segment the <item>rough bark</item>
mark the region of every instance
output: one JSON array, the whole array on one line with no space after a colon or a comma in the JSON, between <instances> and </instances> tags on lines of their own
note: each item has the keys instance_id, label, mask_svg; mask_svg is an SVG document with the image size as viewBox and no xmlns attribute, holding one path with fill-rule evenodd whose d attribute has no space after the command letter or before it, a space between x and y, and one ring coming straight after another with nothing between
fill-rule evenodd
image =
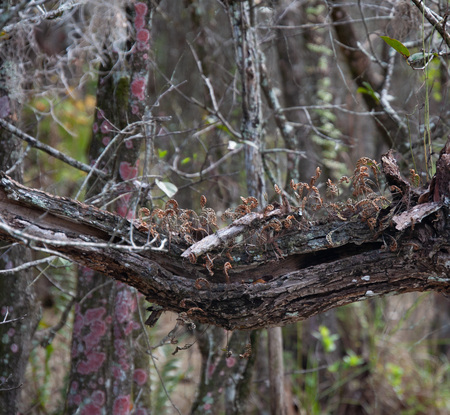
<instances>
[{"instance_id":1,"label":"rough bark","mask_svg":"<svg viewBox=\"0 0 450 415\"><path fill-rule=\"evenodd\" d=\"M426 192L420 196L421 204L417 205L417 197L411 193L397 199L379 215L377 228L371 230L358 214L344 222L340 219L300 223L273 235L273 243L244 242L256 235L277 212L266 218L262 213L248 223L247 233L241 243L230 241L205 253L213 260L211 276L205 266L206 254L199 256L194 264L180 255L189 247L173 231L169 249L162 252L160 242L148 245L149 235L138 230L143 223L132 223L116 215L64 198L55 197L44 192L27 188L2 175L0 189L1 239L18 241L31 246L44 245L80 263L136 288L151 302L160 304L164 309L186 314L193 319L231 329L251 329L286 325L342 305L383 295L432 290L449 293L450 235L447 184L441 182L432 202ZM438 177L449 177L448 145L438 161ZM386 169L394 167L392 154L384 156ZM229 261L226 251L233 257L232 268L224 273L224 263ZM419 216L414 213L418 206L423 210ZM389 177L401 177L397 172L391 172ZM410 223L405 227L396 228L399 223ZM279 211L279 219L283 220L283 213Z\"/></svg>"},{"instance_id":2,"label":"rough bark","mask_svg":"<svg viewBox=\"0 0 450 415\"><path fill-rule=\"evenodd\" d=\"M239 2L231 1L228 10L231 22L236 50L236 61L240 74L242 86L242 119L241 130L245 145L245 164L248 195L253 196L260 200L260 196L265 194L264 170L261 157L263 128L260 66L261 58L255 25L254 6L252 1Z\"/></svg>"},{"instance_id":3,"label":"rough bark","mask_svg":"<svg viewBox=\"0 0 450 415\"><path fill-rule=\"evenodd\" d=\"M39 319L39 307L36 302L34 286L31 284L33 280L33 272L29 269L23 269L12 274L0 276L0 375L0 413L16 414L20 409L20 398L25 380L25 373L32 345L32 341ZM13 81L18 63L14 50L16 46L12 39L3 42L0 54L0 118L16 124L20 117L21 103L18 97L23 93L21 84ZM22 181L22 147L19 139L11 135L9 131L0 128L0 169L6 171L17 180ZM5 241L0 241L0 270L11 270L31 260L31 252L24 247L17 244L10 244ZM8 13L4 12L4 18L8 18Z\"/></svg>"},{"instance_id":4,"label":"rough bark","mask_svg":"<svg viewBox=\"0 0 450 415\"><path fill-rule=\"evenodd\" d=\"M133 392L140 390L140 400L136 407L136 411L149 399L147 388L143 388L149 377L148 359L137 357L134 341L140 328L137 310L138 305L135 289L120 282L110 285L107 277L89 267L80 267L77 294L79 303L75 306L75 322L73 336L71 366L67 411L71 413L80 408L93 411L102 409L109 413L117 412L119 407L128 408L133 402ZM108 174L109 182L103 182L96 178L90 180L87 196L101 205L108 205L123 217L134 218L139 192L132 183L138 176L139 160L142 138L127 139L124 135L110 145L106 155L106 148L118 131L122 130L129 124L146 118L149 104L147 87L150 74L150 42L151 20L153 5L149 2L139 2L127 8L127 17L134 32L129 36L128 49L133 50L128 59L108 53L101 68L97 89L97 107L90 151L91 164L95 163Z\"/></svg>"},{"instance_id":5,"label":"rough bark","mask_svg":"<svg viewBox=\"0 0 450 415\"><path fill-rule=\"evenodd\" d=\"M260 53L258 45L254 17L253 1L229 2L227 12L232 26L236 51L236 63L240 73L241 85L242 109L241 132L245 141L245 162L247 193L261 201L265 192L265 184L261 152L263 128L262 121L262 105L260 85ZM215 352L210 348L220 341L221 333L216 330L212 330L206 334L210 341L204 344L202 356L203 360L203 369L201 381L196 399L192 409L192 413L200 413L208 408L215 413L222 413L219 404L221 395L220 390L224 389L225 405L225 414L230 415L243 413L250 390L249 385L253 370L255 359L250 352L246 357L240 360L235 352L244 350L249 342L249 333L234 331L230 337L227 352L222 354L217 369L209 359ZM258 334L252 333L254 349Z\"/></svg>"}]
</instances>

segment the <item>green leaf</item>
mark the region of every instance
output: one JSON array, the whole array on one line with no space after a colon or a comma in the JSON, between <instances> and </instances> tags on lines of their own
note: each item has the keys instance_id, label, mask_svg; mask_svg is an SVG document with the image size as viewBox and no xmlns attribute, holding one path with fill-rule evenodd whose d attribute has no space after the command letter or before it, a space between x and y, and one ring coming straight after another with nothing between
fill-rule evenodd
<instances>
[{"instance_id":1,"label":"green leaf","mask_svg":"<svg viewBox=\"0 0 450 415\"><path fill-rule=\"evenodd\" d=\"M377 103L379 103L380 99L380 95L375 91L369 83L365 82L363 82L364 87L359 87L357 90L357 92L366 94L372 97L376 102Z\"/></svg>"},{"instance_id":2,"label":"green leaf","mask_svg":"<svg viewBox=\"0 0 450 415\"><path fill-rule=\"evenodd\" d=\"M181 162L181 165L184 165L190 162L191 160L191 158L189 157L184 158Z\"/></svg>"},{"instance_id":3,"label":"green leaf","mask_svg":"<svg viewBox=\"0 0 450 415\"><path fill-rule=\"evenodd\" d=\"M328 371L332 373L336 373L339 369L340 367L340 363L341 362L337 361L335 362L328 367Z\"/></svg>"},{"instance_id":4,"label":"green leaf","mask_svg":"<svg viewBox=\"0 0 450 415\"><path fill-rule=\"evenodd\" d=\"M162 159L163 158L165 157L168 152L169 151L165 150L158 149L158 157Z\"/></svg>"},{"instance_id":5,"label":"green leaf","mask_svg":"<svg viewBox=\"0 0 450 415\"><path fill-rule=\"evenodd\" d=\"M177 186L170 182L163 182L156 179L155 182L156 184L159 188L162 191L170 198L171 198L176 194L178 190Z\"/></svg>"},{"instance_id":6,"label":"green leaf","mask_svg":"<svg viewBox=\"0 0 450 415\"><path fill-rule=\"evenodd\" d=\"M393 48L402 55L405 59L409 57L410 55L410 51L399 41L395 39L391 38L387 36L380 36L387 44Z\"/></svg>"}]
</instances>

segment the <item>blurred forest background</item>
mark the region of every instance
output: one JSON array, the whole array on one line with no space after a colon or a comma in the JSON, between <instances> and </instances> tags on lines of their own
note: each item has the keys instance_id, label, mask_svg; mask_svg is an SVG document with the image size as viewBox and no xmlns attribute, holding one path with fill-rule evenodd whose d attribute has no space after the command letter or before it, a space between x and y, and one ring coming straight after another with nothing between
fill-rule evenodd
<instances>
[{"instance_id":1,"label":"blurred forest background","mask_svg":"<svg viewBox=\"0 0 450 415\"><path fill-rule=\"evenodd\" d=\"M334 183L351 174L359 157L379 159L382 153L393 147L405 175L417 186L423 186L433 174L434 163L450 131L448 46L426 17L430 11L446 21L450 12L448 0L428 0L424 12L412 1L329 0L217 1L196 0L131 2L121 1L2 1L0 19L0 117L8 122L0 126L1 169L29 186L112 210L132 219L141 207L161 207L172 197L183 207L200 211L200 196L205 194L209 206L222 213L253 192L270 201L278 200L273 185L287 190L291 180L308 182L318 166L323 170L317 185L326 192L328 178ZM28 414L96 413L139 414L237 413L269 414L271 406L269 333L228 333L221 329L199 325L179 334L176 315L165 313L154 328L143 328L147 307L136 292L44 251L20 252L17 262L12 261L13 245L1 243L0 268L6 271L26 261L39 261L33 266L17 273L0 275L1 339L0 396L15 387L13 371L24 385L15 392L18 412ZM346 306L289 326L272 336L282 336L284 372L280 386L288 414L450 414L450 302L439 294L427 293L378 298ZM5 364L14 355L11 339L24 323L6 323L14 314L4 293L16 290L30 320L22 360L29 353L28 365L16 370ZM91 341L96 350L109 350L102 377L81 365L77 352L96 329L102 336ZM30 136L40 143L105 172L105 177L90 175L37 148ZM411 64L379 37L395 38L412 52L437 52L433 60ZM88 311L102 309L107 314L93 318L87 328ZM109 315L110 335L99 321ZM210 368L223 366L220 381ZM114 311L126 309L126 322ZM348 198L345 188L333 198ZM13 135L12 124L21 131ZM245 393L235 385L247 386Z\"/></svg>"}]
</instances>

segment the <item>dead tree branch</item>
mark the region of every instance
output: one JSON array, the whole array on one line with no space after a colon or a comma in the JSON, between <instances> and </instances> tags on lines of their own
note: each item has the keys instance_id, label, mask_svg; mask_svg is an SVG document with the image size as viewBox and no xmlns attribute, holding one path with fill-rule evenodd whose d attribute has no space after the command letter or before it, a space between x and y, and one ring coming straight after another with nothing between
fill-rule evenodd
<instances>
[{"instance_id":1,"label":"dead tree branch","mask_svg":"<svg viewBox=\"0 0 450 415\"><path fill-rule=\"evenodd\" d=\"M176 313L185 312L189 318L231 329L251 329L289 324L338 306L383 295L428 290L450 293L450 251L449 198L450 144L441 153L436 176L427 192L416 196L401 177L391 152L383 156L383 169L390 187L403 187L403 197L393 198L391 205L378 215L378 228L372 229L357 215L344 221L338 218L315 222L297 221L297 225L272 233L271 238L260 239L263 228L276 219L282 222L289 214L273 211L272 215L250 213L223 229L190 246L180 235L182 231L171 231L170 244L159 250L161 241L170 236L159 234L151 244L152 235L140 231L143 225L88 205L20 185L5 175L0 176L0 238L32 246L45 246L97 271L137 288L150 301Z\"/></svg>"}]
</instances>

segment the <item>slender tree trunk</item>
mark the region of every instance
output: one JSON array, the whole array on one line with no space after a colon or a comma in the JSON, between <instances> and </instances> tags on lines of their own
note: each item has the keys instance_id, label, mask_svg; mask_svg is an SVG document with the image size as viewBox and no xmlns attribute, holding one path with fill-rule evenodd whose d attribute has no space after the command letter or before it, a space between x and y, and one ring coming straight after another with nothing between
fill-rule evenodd
<instances>
[{"instance_id":1,"label":"slender tree trunk","mask_svg":"<svg viewBox=\"0 0 450 415\"><path fill-rule=\"evenodd\" d=\"M139 323L137 309L139 302L135 289L121 283L113 282L103 275L88 268L81 268L78 285L78 303L76 307L76 321L73 338L71 379L67 406L69 413L80 407L95 409L104 409L109 413L127 413L133 402L133 391L140 396L136 408L148 409L151 400L148 392L149 366L148 356L137 355L134 341L143 328ZM148 80L150 73L150 36L153 5L150 1L136 3L127 11L129 22L133 27L135 43L130 41L128 47L132 52L129 59L109 57L108 64L101 68L97 91L97 110L95 116L90 154L91 163L98 163L98 167L107 171L111 178L110 182L90 180L87 198L103 206L113 206L123 218L134 219L140 191L134 184L139 172L139 160L142 138L127 140L128 136L120 132L129 124L150 118L149 109ZM143 136L148 133L147 127L143 127ZM81 390L86 391L83 397Z\"/></svg>"},{"instance_id":2,"label":"slender tree trunk","mask_svg":"<svg viewBox=\"0 0 450 415\"><path fill-rule=\"evenodd\" d=\"M237 50L237 64L241 75L242 89L242 105L243 117L241 130L243 138L250 143L246 143L245 156L246 175L248 195L256 198L262 205L266 191L262 157L263 141L263 129L261 83L261 72L263 56L259 46L256 28L254 1L231 3L230 13ZM276 415L286 415L286 406L284 400L284 382L282 332L281 327L276 327L268 330L269 371L271 399L271 414Z\"/></svg>"},{"instance_id":3,"label":"slender tree trunk","mask_svg":"<svg viewBox=\"0 0 450 415\"><path fill-rule=\"evenodd\" d=\"M0 340L0 407L0 412L6 414L16 414L19 410L20 397L25 379L25 372L32 344L32 340L39 318L39 308L36 303L34 288L31 284L33 279L32 269L25 269L12 274L0 276ZM21 160L22 144L19 140L4 129L0 129L0 171L6 171L17 181L22 181L22 164ZM7 78L10 74L6 68L5 62L12 68L15 64L14 60L8 61L6 57L0 55L0 117L12 122L20 119L21 105L13 99L9 88L20 89L21 85L11 85ZM31 252L25 247L15 243L2 242L0 244L0 270L12 269L31 260ZM5 51L7 54L8 44Z\"/></svg>"}]
</instances>

